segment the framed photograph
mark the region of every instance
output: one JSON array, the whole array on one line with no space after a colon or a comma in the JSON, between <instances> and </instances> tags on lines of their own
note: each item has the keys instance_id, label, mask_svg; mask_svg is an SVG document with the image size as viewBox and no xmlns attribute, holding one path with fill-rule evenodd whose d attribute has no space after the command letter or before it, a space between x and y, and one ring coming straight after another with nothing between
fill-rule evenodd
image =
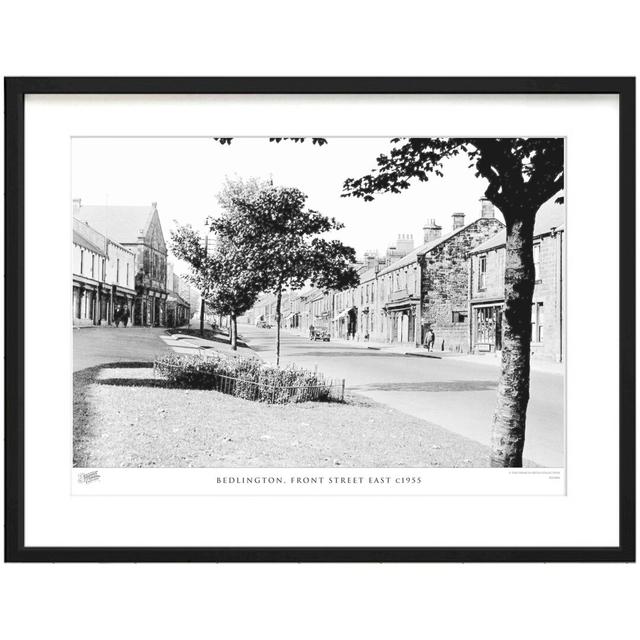
<instances>
[{"instance_id":1,"label":"framed photograph","mask_svg":"<svg viewBox=\"0 0 640 640\"><path fill-rule=\"evenodd\" d=\"M300 562L631 562L635 560L635 78L295 78L5 78L6 561L32 562Z\"/></svg>"}]
</instances>

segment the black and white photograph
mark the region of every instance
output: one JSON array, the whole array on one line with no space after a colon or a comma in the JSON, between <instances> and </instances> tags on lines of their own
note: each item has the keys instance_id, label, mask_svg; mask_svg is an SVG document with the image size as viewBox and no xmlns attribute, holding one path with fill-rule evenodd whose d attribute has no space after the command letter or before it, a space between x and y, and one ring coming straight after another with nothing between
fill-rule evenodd
<instances>
[{"instance_id":1,"label":"black and white photograph","mask_svg":"<svg viewBox=\"0 0 640 640\"><path fill-rule=\"evenodd\" d=\"M120 468L359 469L565 468L565 402L567 205L565 201L565 142L564 138L342 137L202 137L73 137L71 146L72 298L69 320L73 330L73 468L89 483L91 470ZM602 331L594 320L594 345Z\"/></svg>"}]
</instances>

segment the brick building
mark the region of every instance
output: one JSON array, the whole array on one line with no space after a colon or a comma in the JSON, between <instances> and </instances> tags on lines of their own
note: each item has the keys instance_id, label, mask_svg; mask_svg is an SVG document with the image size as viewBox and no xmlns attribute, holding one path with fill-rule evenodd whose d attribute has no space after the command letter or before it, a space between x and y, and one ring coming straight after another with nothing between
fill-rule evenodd
<instances>
[{"instance_id":1,"label":"brick building","mask_svg":"<svg viewBox=\"0 0 640 640\"><path fill-rule=\"evenodd\" d=\"M135 296L134 282L135 266L135 257L134 253L80 220L73 218L73 294L72 313L74 326L112 324L116 307L127 307L131 318Z\"/></svg>"},{"instance_id":2,"label":"brick building","mask_svg":"<svg viewBox=\"0 0 640 640\"><path fill-rule=\"evenodd\" d=\"M537 212L534 233L534 247L535 283L531 313L532 341L531 347L533 356L562 361L564 357L563 319L565 308L565 258L566 253L565 224L565 206L549 201ZM504 302L505 238L506 233L503 231L470 252L469 268L470 272L468 297L471 320L469 327L469 338L474 352L497 351L501 350L502 330L502 313Z\"/></svg>"},{"instance_id":3,"label":"brick building","mask_svg":"<svg viewBox=\"0 0 640 640\"><path fill-rule=\"evenodd\" d=\"M166 302L167 298L166 277L167 250L157 209L157 203L153 203L149 206L83 206L80 200L74 200L73 217L109 238L113 238L117 244L135 255L136 270L131 283L135 285L135 299L133 319L135 325L164 326L166 322Z\"/></svg>"}]
</instances>

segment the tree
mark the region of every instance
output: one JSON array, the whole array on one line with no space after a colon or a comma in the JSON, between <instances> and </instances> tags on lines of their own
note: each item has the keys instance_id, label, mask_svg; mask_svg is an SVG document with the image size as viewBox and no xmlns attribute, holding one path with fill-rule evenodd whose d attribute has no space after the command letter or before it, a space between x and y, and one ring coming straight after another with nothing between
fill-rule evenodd
<instances>
[{"instance_id":1,"label":"tree","mask_svg":"<svg viewBox=\"0 0 640 640\"><path fill-rule=\"evenodd\" d=\"M264 182L235 180L228 183L218 199L223 209L221 216L210 219L210 228L225 245L238 255L259 283L262 291L276 295L276 365L280 360L280 341L282 293L287 289L298 289L309 283L324 290L334 289L339 290L358 284L358 276L353 266L355 262L355 251L338 241L321 238L322 234L342 228L343 224L318 212L305 208L307 196L297 188L273 186Z\"/></svg>"},{"instance_id":2,"label":"tree","mask_svg":"<svg viewBox=\"0 0 640 640\"><path fill-rule=\"evenodd\" d=\"M206 240L189 225L184 225L171 232L171 250L177 258L184 260L190 265L191 271L189 280L201 290L203 299L214 312L229 316L229 340L233 350L237 350L237 317L247 311L256 301L259 291L256 287L257 280L242 258L233 247L220 242L211 250ZM201 310L201 336L203 333L203 314Z\"/></svg>"},{"instance_id":3,"label":"tree","mask_svg":"<svg viewBox=\"0 0 640 640\"><path fill-rule=\"evenodd\" d=\"M201 296L200 323L200 335L204 335L204 319L206 302L214 275L212 265L208 255L206 239L202 237L189 225L183 225L170 232L170 249L176 257L188 263L191 271L186 277L191 284L200 290Z\"/></svg>"},{"instance_id":4,"label":"tree","mask_svg":"<svg viewBox=\"0 0 640 640\"><path fill-rule=\"evenodd\" d=\"M561 138L528 138L506 139L474 138L457 139L437 138L395 138L389 153L377 157L377 167L369 174L357 179L346 179L342 196L361 197L367 201L373 200L374 194L386 192L399 193L408 188L414 180L425 182L433 176L443 177L445 160L460 154L467 155L477 175L489 181L484 196L502 212L506 225L505 302L503 313L503 350L497 402L493 420L491 443L491 467L522 467L527 407L529 399L531 326L530 317L534 284L533 239L535 216L540 206L564 189L564 144Z\"/></svg>"}]
</instances>

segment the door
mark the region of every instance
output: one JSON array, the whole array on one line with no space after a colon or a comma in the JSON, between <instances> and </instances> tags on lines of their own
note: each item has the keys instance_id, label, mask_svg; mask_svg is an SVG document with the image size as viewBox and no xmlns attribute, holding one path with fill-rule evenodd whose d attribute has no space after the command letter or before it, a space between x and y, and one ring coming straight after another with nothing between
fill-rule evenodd
<instances>
[{"instance_id":1,"label":"door","mask_svg":"<svg viewBox=\"0 0 640 640\"><path fill-rule=\"evenodd\" d=\"M409 330L409 320L408 313L404 312L401 317L401 330L400 341L404 343L408 342Z\"/></svg>"}]
</instances>

